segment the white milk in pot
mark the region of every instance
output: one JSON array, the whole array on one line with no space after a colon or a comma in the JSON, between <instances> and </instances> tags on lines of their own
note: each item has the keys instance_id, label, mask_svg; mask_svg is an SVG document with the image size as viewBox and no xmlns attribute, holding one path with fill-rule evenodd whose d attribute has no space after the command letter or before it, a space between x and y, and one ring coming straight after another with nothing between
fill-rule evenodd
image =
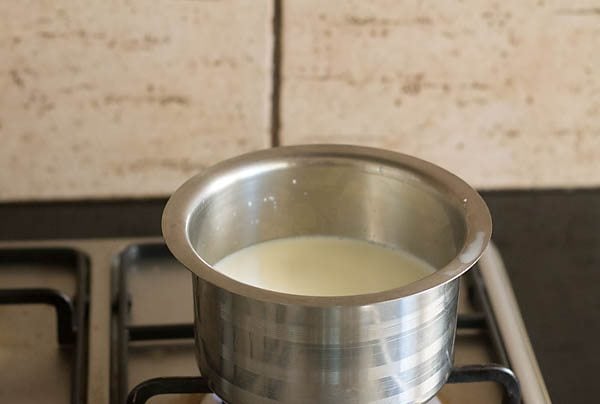
<instances>
[{"instance_id":1,"label":"white milk in pot","mask_svg":"<svg viewBox=\"0 0 600 404\"><path fill-rule=\"evenodd\" d=\"M292 294L314 296L340 296L373 293L396 288L413 282L434 272L435 268L424 261L406 252L359 240L321 236L310 236L278 239L260 243L244 248L225 257L215 264L214 268L230 278L254 286L274 291Z\"/></svg>"}]
</instances>

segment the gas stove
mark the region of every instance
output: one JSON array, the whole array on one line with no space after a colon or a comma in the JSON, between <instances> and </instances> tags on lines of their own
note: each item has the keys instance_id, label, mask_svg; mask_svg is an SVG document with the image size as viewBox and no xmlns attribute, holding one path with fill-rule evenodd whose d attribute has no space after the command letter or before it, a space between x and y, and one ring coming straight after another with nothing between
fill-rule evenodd
<instances>
[{"instance_id":1,"label":"gas stove","mask_svg":"<svg viewBox=\"0 0 600 404\"><path fill-rule=\"evenodd\" d=\"M114 239L14 242L0 244L0 379L0 402L39 403L94 403L109 404L142 403L222 403L198 372L195 359L193 333L193 306L191 274L171 256L160 238ZM550 402L498 251L493 245L488 250L477 267L462 278L458 324L455 346L455 366L447 383L430 403L519 403Z\"/></svg>"}]
</instances>

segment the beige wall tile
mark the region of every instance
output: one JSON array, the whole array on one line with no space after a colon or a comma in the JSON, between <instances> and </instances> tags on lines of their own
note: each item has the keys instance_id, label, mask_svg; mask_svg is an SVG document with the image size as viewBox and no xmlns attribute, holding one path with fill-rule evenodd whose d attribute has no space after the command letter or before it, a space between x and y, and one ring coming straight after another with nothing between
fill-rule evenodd
<instances>
[{"instance_id":1,"label":"beige wall tile","mask_svg":"<svg viewBox=\"0 0 600 404\"><path fill-rule=\"evenodd\" d=\"M45 1L0 2L0 180L0 200L167 195L183 181L207 165L230 156L269 145L269 130L272 2L159 0L155 1Z\"/></svg>"},{"instance_id":2,"label":"beige wall tile","mask_svg":"<svg viewBox=\"0 0 600 404\"><path fill-rule=\"evenodd\" d=\"M422 2L370 1L326 2L311 0L284 3L284 53L282 73L282 144L333 142L364 144L394 149L430 160L443 166L481 188L600 186L600 13L593 1L484 2L475 0L458 2Z\"/></svg>"}]
</instances>

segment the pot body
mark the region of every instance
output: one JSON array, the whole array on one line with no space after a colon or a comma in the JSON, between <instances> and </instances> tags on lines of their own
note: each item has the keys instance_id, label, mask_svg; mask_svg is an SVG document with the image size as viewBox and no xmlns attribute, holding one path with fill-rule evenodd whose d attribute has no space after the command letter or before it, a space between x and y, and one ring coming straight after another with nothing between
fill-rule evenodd
<instances>
[{"instance_id":1,"label":"pot body","mask_svg":"<svg viewBox=\"0 0 600 404\"><path fill-rule=\"evenodd\" d=\"M457 311L458 279L433 288L421 294L364 306L312 307L264 302L237 295L194 276L197 359L201 373L211 381L213 390L225 400L232 403L401 403L424 402L433 397L445 382L451 370Z\"/></svg>"},{"instance_id":2,"label":"pot body","mask_svg":"<svg viewBox=\"0 0 600 404\"><path fill-rule=\"evenodd\" d=\"M216 393L231 404L284 403L402 403L423 402L432 397L445 382L451 368L457 309L459 276L475 263L485 248L491 234L491 219L485 204L476 192L461 180L437 166L405 155L362 147L322 145L287 147L251 153L219 164L187 182L170 198L163 215L163 233L170 250L194 275L197 359L202 374L207 377ZM212 265L237 250L261 242L279 238L312 235L345 237L376 243L409 252L439 269L432 274L407 286L353 296L300 296L262 289L239 282L216 271Z\"/></svg>"}]
</instances>

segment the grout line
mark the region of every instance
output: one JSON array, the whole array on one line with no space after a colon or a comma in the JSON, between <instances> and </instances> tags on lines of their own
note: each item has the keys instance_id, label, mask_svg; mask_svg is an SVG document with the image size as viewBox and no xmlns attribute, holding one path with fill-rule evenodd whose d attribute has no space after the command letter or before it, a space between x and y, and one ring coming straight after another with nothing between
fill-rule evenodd
<instances>
[{"instance_id":1,"label":"grout line","mask_svg":"<svg viewBox=\"0 0 600 404\"><path fill-rule=\"evenodd\" d=\"M276 147L280 145L280 105L281 83L282 48L282 14L283 0L273 0L274 4L273 17L273 32L272 69L272 84L271 105L270 126L271 146Z\"/></svg>"}]
</instances>

